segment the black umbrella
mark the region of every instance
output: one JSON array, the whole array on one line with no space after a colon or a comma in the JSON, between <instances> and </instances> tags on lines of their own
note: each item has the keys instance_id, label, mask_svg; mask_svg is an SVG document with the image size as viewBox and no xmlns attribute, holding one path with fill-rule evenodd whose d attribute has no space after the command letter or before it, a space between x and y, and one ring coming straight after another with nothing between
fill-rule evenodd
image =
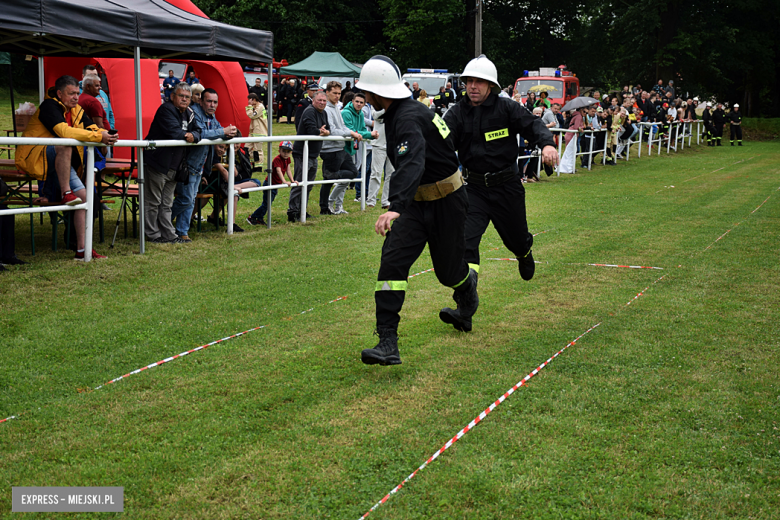
<instances>
[{"instance_id":1,"label":"black umbrella","mask_svg":"<svg viewBox=\"0 0 780 520\"><path fill-rule=\"evenodd\" d=\"M577 97L566 104L560 111L565 112L573 110L577 110L581 108L588 107L599 102L599 101L593 98L581 96Z\"/></svg>"}]
</instances>

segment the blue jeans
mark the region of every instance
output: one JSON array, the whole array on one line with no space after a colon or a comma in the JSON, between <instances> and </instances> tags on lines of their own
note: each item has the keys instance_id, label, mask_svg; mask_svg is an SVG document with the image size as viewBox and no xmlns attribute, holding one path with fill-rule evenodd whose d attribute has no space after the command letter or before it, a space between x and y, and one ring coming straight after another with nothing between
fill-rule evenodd
<instances>
[{"instance_id":1,"label":"blue jeans","mask_svg":"<svg viewBox=\"0 0 780 520\"><path fill-rule=\"evenodd\" d=\"M178 182L176 188L177 195L173 203L172 208L171 220L175 222L175 228L177 236L184 236L188 235L194 205L200 182L201 177L200 173L194 174L190 171L189 180L187 183Z\"/></svg>"},{"instance_id":2,"label":"blue jeans","mask_svg":"<svg viewBox=\"0 0 780 520\"><path fill-rule=\"evenodd\" d=\"M259 219L263 219L268 211L267 200L267 192L262 192L263 201L260 207L253 212L251 218ZM273 202L277 195L278 190L276 189L271 190L271 201ZM267 177L262 186L267 186L271 183Z\"/></svg>"}]
</instances>

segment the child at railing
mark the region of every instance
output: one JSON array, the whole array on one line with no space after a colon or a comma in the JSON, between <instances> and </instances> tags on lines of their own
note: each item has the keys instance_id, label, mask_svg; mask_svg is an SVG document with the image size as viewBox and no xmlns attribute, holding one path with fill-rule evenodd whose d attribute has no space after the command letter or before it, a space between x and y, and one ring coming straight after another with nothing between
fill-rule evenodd
<instances>
[{"instance_id":1,"label":"child at railing","mask_svg":"<svg viewBox=\"0 0 780 520\"><path fill-rule=\"evenodd\" d=\"M291 141L284 141L280 143L280 153L274 159L272 163L272 181L270 176L266 177L263 186L283 184L290 186L293 184L299 185L294 179L291 164L291 157L293 145ZM260 207L245 220L251 225L266 225L264 218L268 210L267 200L267 194L263 192L263 201ZM271 190L271 203L275 199L278 191L276 188Z\"/></svg>"}]
</instances>

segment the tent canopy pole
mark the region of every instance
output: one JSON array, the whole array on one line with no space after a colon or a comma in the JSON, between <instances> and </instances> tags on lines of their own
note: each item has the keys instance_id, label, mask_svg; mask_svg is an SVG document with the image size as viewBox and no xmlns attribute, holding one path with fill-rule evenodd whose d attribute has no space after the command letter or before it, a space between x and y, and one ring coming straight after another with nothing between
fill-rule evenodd
<instances>
[{"instance_id":1,"label":"tent canopy pole","mask_svg":"<svg viewBox=\"0 0 780 520\"><path fill-rule=\"evenodd\" d=\"M138 159L137 164L139 191L139 202L140 254L145 254L145 205L144 162L144 149L139 147L137 155ZM135 80L136 124L136 137L139 141L143 138L142 117L141 74L140 63L140 47L135 47L134 56Z\"/></svg>"}]
</instances>

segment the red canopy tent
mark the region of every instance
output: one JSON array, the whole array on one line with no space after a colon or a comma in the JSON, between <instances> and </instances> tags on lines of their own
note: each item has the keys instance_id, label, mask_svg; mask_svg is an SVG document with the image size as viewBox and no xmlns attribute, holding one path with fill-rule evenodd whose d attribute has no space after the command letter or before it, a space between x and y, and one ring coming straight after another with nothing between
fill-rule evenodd
<instances>
[{"instance_id":1,"label":"red canopy tent","mask_svg":"<svg viewBox=\"0 0 780 520\"><path fill-rule=\"evenodd\" d=\"M156 111L161 104L158 73L160 60L148 59L141 59L142 117L143 136L136 136L135 90L134 79L134 63L132 59L110 58L44 58L44 59L45 85L52 86L57 78L65 74L80 78L83 67L88 64L99 64L105 71L109 87L109 97L115 116L115 124L122 139L142 139L148 131ZM245 112L247 89L241 66L235 62L216 62L193 60L174 60L192 66L204 87L212 88L218 92L219 104L216 115L218 121L224 126L231 124L236 125L244 136L248 135L250 121ZM129 148L115 148L116 157L130 158Z\"/></svg>"},{"instance_id":2,"label":"red canopy tent","mask_svg":"<svg viewBox=\"0 0 780 520\"><path fill-rule=\"evenodd\" d=\"M88 64L99 64L105 71L109 87L109 97L115 117L115 123L122 139L142 139L147 133L160 102L158 72L160 59L141 59L142 117L143 136L136 136L134 65L133 59L113 58L72 58L48 57L44 59L45 85L52 86L58 77L67 74L80 79L82 68ZM216 115L217 119L223 126L234 123L244 135L248 135L250 121L245 112L247 89L241 66L236 62L187 60L174 58L167 60L188 64L192 66L203 86L217 91L219 98L219 104ZM189 0L167 0L168 3L197 16L209 18ZM117 148L114 153L118 157L130 158L129 148Z\"/></svg>"}]
</instances>

